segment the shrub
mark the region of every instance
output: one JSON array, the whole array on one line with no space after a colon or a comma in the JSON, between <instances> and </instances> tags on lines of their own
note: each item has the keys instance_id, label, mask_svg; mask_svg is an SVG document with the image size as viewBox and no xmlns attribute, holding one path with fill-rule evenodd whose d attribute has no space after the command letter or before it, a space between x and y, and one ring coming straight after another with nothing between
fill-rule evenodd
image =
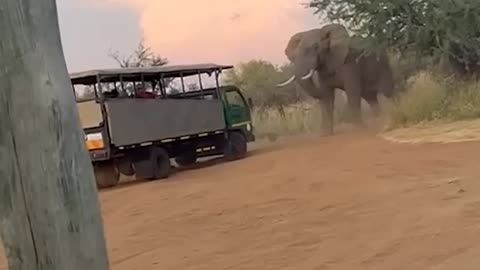
<instances>
[{"instance_id":1,"label":"shrub","mask_svg":"<svg viewBox=\"0 0 480 270\"><path fill-rule=\"evenodd\" d=\"M308 133L319 130L321 122L321 113L319 105L313 102L305 102L292 105L279 107L258 107L253 110L253 120L256 134L260 139L267 138L271 140L279 136L300 134L301 133Z\"/></svg>"},{"instance_id":2,"label":"shrub","mask_svg":"<svg viewBox=\"0 0 480 270\"><path fill-rule=\"evenodd\" d=\"M391 129L408 126L425 122L438 121L449 121L462 120L480 117L480 86L478 82L474 81L460 81L449 78L441 78L431 73L425 72L421 72L415 76L408 82L407 91L400 99L389 107L386 129Z\"/></svg>"}]
</instances>

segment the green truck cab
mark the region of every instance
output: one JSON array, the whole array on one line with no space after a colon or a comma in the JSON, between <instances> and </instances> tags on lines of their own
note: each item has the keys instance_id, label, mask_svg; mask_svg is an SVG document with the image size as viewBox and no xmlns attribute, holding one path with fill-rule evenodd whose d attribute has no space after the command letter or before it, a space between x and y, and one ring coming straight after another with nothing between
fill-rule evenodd
<instances>
[{"instance_id":1,"label":"green truck cab","mask_svg":"<svg viewBox=\"0 0 480 270\"><path fill-rule=\"evenodd\" d=\"M221 87L220 90L223 95L223 99L225 111L225 116L227 125L229 130L236 130L241 132L246 137L249 142L255 140L253 130L252 118L251 113L250 106L251 102L247 102L239 89L235 86L228 86L224 87Z\"/></svg>"},{"instance_id":2,"label":"green truck cab","mask_svg":"<svg viewBox=\"0 0 480 270\"><path fill-rule=\"evenodd\" d=\"M248 143L255 141L254 130L251 117L250 104L237 87L232 85L220 86L219 77L223 70L234 67L211 64L94 70L70 74L70 78L75 92L78 86L90 87L94 94L91 98L77 101L80 118L85 135L85 143L93 164L98 188L112 187L118 184L121 174L150 180L167 178L170 174L172 165L170 160L174 159L178 166L190 166L200 158L221 155L228 161L237 160L246 157ZM199 89L186 91L184 78L198 76ZM168 86L174 78L181 80L182 92L168 93ZM215 87L204 88L202 78L204 74L215 78Z\"/></svg>"}]
</instances>

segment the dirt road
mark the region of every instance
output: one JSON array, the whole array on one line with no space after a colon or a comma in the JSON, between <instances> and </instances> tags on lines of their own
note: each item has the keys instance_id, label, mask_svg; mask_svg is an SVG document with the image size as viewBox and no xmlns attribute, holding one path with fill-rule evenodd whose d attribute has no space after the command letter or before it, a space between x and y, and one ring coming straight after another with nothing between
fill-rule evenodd
<instances>
[{"instance_id":1,"label":"dirt road","mask_svg":"<svg viewBox=\"0 0 480 270\"><path fill-rule=\"evenodd\" d=\"M417 146L394 144L382 140L371 134L345 134L327 138L302 137L283 142L254 151L250 157L242 161L180 172L169 180L126 185L100 194L112 270L187 269L211 270L215 269L276 269L385 269L412 270L477 269L480 264L480 182L479 157L480 143L434 144Z\"/></svg>"}]
</instances>

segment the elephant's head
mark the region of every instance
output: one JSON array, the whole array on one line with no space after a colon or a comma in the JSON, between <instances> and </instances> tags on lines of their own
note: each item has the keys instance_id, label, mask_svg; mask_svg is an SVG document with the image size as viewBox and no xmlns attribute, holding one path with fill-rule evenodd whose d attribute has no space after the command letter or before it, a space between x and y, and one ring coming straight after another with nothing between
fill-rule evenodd
<instances>
[{"instance_id":1,"label":"elephant's head","mask_svg":"<svg viewBox=\"0 0 480 270\"><path fill-rule=\"evenodd\" d=\"M316 86L312 80L316 70L329 73L334 72L344 64L349 53L350 43L350 38L348 32L344 26L339 24L330 24L318 29L314 29L307 31L298 33L292 36L285 50L286 57L294 64L296 74L287 81L277 86L281 87L287 85L296 80L303 88L309 92Z\"/></svg>"}]
</instances>

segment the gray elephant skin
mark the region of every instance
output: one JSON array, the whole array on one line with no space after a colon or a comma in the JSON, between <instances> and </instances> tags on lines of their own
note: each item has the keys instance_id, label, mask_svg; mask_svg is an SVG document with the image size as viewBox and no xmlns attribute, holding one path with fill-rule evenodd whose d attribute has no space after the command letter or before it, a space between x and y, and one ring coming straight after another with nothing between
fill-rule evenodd
<instances>
[{"instance_id":1,"label":"gray elephant skin","mask_svg":"<svg viewBox=\"0 0 480 270\"><path fill-rule=\"evenodd\" d=\"M323 135L332 135L334 131L334 92L335 88L345 91L348 100L347 104L351 121L358 126L364 126L361 114L361 101L362 97L369 104L376 115L379 113L378 94L381 93L388 98L392 97L394 93L393 73L386 54L384 51L373 53L363 54L364 50L355 44L344 26L340 24L330 24L319 28L297 33L291 37L285 50L285 54L294 67L295 75L287 81L277 86L282 87L295 81L311 96L320 101L322 116L321 130Z\"/></svg>"}]
</instances>

